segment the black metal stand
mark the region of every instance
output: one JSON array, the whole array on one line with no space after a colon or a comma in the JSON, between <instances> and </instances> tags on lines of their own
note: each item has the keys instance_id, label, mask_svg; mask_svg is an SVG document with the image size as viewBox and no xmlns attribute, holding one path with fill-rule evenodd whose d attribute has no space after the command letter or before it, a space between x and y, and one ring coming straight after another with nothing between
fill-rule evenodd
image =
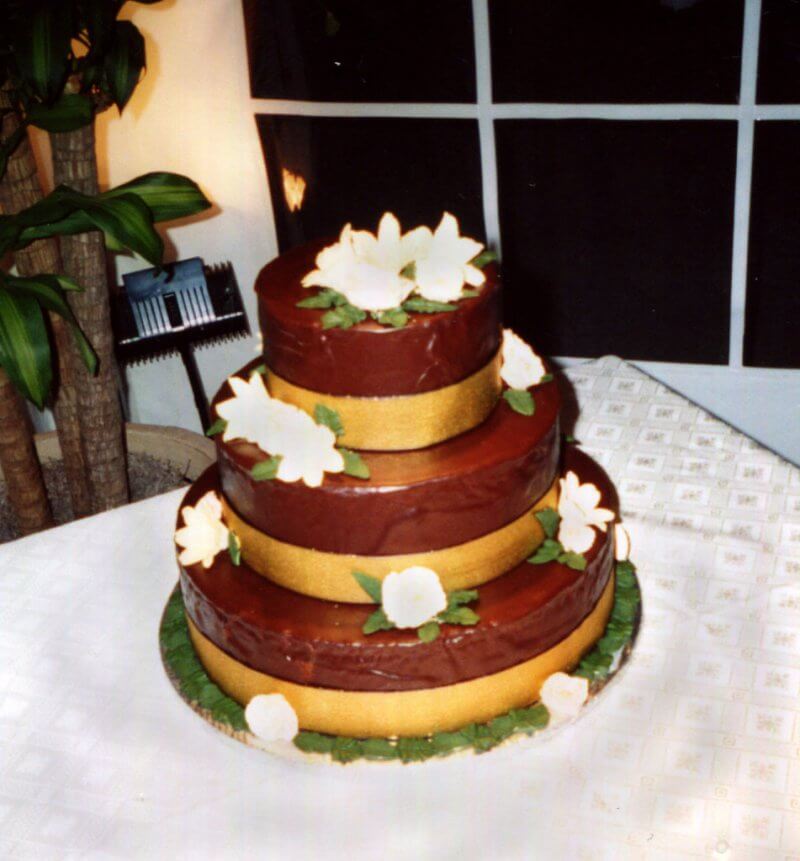
<instances>
[{"instance_id":1,"label":"black metal stand","mask_svg":"<svg viewBox=\"0 0 800 861\"><path fill-rule=\"evenodd\" d=\"M211 426L208 402L191 344L184 342L179 345L178 350L184 364L192 390L194 399L204 432Z\"/></svg>"}]
</instances>

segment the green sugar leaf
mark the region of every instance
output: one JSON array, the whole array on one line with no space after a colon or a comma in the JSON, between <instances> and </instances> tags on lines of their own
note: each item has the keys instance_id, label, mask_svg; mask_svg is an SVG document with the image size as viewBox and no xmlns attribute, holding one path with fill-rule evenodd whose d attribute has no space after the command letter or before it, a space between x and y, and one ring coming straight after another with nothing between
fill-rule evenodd
<instances>
[{"instance_id":1,"label":"green sugar leaf","mask_svg":"<svg viewBox=\"0 0 800 861\"><path fill-rule=\"evenodd\" d=\"M600 653L613 656L617 651L626 645L630 638L625 635L623 631L613 632L607 630L605 635L597 642L596 647Z\"/></svg>"},{"instance_id":2,"label":"green sugar leaf","mask_svg":"<svg viewBox=\"0 0 800 861\"><path fill-rule=\"evenodd\" d=\"M417 634L419 639L423 642L429 643L436 639L440 634L441 630L437 621L430 621L417 628Z\"/></svg>"},{"instance_id":3,"label":"green sugar leaf","mask_svg":"<svg viewBox=\"0 0 800 861\"><path fill-rule=\"evenodd\" d=\"M310 731L300 731L295 737L293 741L294 745L302 751L310 753L330 753L336 739L332 736Z\"/></svg>"},{"instance_id":4,"label":"green sugar leaf","mask_svg":"<svg viewBox=\"0 0 800 861\"><path fill-rule=\"evenodd\" d=\"M448 605L447 608L450 609L470 603L478 599L478 591L474 589L469 590L455 590L447 594Z\"/></svg>"},{"instance_id":5,"label":"green sugar leaf","mask_svg":"<svg viewBox=\"0 0 800 861\"><path fill-rule=\"evenodd\" d=\"M460 299L467 298L475 298L480 295L480 291L475 289L466 289L468 290L463 290L461 296L459 297Z\"/></svg>"},{"instance_id":6,"label":"green sugar leaf","mask_svg":"<svg viewBox=\"0 0 800 861\"><path fill-rule=\"evenodd\" d=\"M403 328L407 323L409 318L407 313L403 309L398 307L398 308L382 311L374 315L374 319L382 325L386 325L395 328Z\"/></svg>"},{"instance_id":7,"label":"green sugar leaf","mask_svg":"<svg viewBox=\"0 0 800 861\"><path fill-rule=\"evenodd\" d=\"M379 579L365 573L357 571L352 571L353 576L366 593L376 604L380 604L382 600L382 584Z\"/></svg>"},{"instance_id":8,"label":"green sugar leaf","mask_svg":"<svg viewBox=\"0 0 800 861\"><path fill-rule=\"evenodd\" d=\"M558 562L565 565L570 568L577 571L585 571L587 564L586 558L581 554L579 554L569 551L559 554Z\"/></svg>"},{"instance_id":9,"label":"green sugar leaf","mask_svg":"<svg viewBox=\"0 0 800 861\"><path fill-rule=\"evenodd\" d=\"M418 737L406 737L397 739L397 754L403 762L422 761L430 758L436 756L437 752L429 739Z\"/></svg>"},{"instance_id":10,"label":"green sugar leaf","mask_svg":"<svg viewBox=\"0 0 800 861\"><path fill-rule=\"evenodd\" d=\"M536 552L526 560L532 564L542 564L550 562L556 559L563 551L562 545L557 541L548 538L538 547Z\"/></svg>"},{"instance_id":11,"label":"green sugar leaf","mask_svg":"<svg viewBox=\"0 0 800 861\"><path fill-rule=\"evenodd\" d=\"M545 373L542 377L539 382L539 384L542 384L551 382L554 378L553 374L549 373Z\"/></svg>"},{"instance_id":12,"label":"green sugar leaf","mask_svg":"<svg viewBox=\"0 0 800 861\"><path fill-rule=\"evenodd\" d=\"M198 699L199 705L204 708L210 709L221 702L222 700L227 699L226 695L214 684L209 682L202 687Z\"/></svg>"},{"instance_id":13,"label":"green sugar leaf","mask_svg":"<svg viewBox=\"0 0 800 861\"><path fill-rule=\"evenodd\" d=\"M395 745L394 745L386 739L378 738L369 738L362 741L362 751L364 758L376 760L386 760L398 758L398 751Z\"/></svg>"},{"instance_id":14,"label":"green sugar leaf","mask_svg":"<svg viewBox=\"0 0 800 861\"><path fill-rule=\"evenodd\" d=\"M449 608L440 613L437 619L446 623L465 626L471 626L477 624L480 618L476 612L469 608L464 606Z\"/></svg>"},{"instance_id":15,"label":"green sugar leaf","mask_svg":"<svg viewBox=\"0 0 800 861\"><path fill-rule=\"evenodd\" d=\"M402 309L409 312L426 313L433 313L448 312L457 310L457 305L451 303L439 302L425 299L422 297L413 297L402 303Z\"/></svg>"},{"instance_id":16,"label":"green sugar leaf","mask_svg":"<svg viewBox=\"0 0 800 861\"><path fill-rule=\"evenodd\" d=\"M470 261L471 265L477 268L482 269L491 262L492 262L498 259L496 252L486 249L480 253Z\"/></svg>"},{"instance_id":17,"label":"green sugar leaf","mask_svg":"<svg viewBox=\"0 0 800 861\"><path fill-rule=\"evenodd\" d=\"M262 363L254 368L252 372L257 374L262 375L266 374L267 370L266 365Z\"/></svg>"},{"instance_id":18,"label":"green sugar leaf","mask_svg":"<svg viewBox=\"0 0 800 861\"><path fill-rule=\"evenodd\" d=\"M493 739L498 743L506 739L512 735L516 728L514 719L508 714L496 717L488 723L488 729Z\"/></svg>"},{"instance_id":19,"label":"green sugar leaf","mask_svg":"<svg viewBox=\"0 0 800 861\"><path fill-rule=\"evenodd\" d=\"M555 509L549 507L535 512L535 516L541 525L547 538L553 539L556 536L561 518Z\"/></svg>"},{"instance_id":20,"label":"green sugar leaf","mask_svg":"<svg viewBox=\"0 0 800 861\"><path fill-rule=\"evenodd\" d=\"M434 734L431 738L431 745L437 754L443 754L451 752L464 747L470 744L469 740L464 736L462 732L442 732Z\"/></svg>"},{"instance_id":21,"label":"green sugar leaf","mask_svg":"<svg viewBox=\"0 0 800 861\"><path fill-rule=\"evenodd\" d=\"M317 403L314 409L314 419L317 424L329 427L334 433L338 437L344 434L344 428L339 415L337 411L323 404Z\"/></svg>"},{"instance_id":22,"label":"green sugar leaf","mask_svg":"<svg viewBox=\"0 0 800 861\"><path fill-rule=\"evenodd\" d=\"M341 447L339 448L344 460L344 473L350 476L362 479L369 479L370 475L369 468L358 453L352 450Z\"/></svg>"},{"instance_id":23,"label":"green sugar leaf","mask_svg":"<svg viewBox=\"0 0 800 861\"><path fill-rule=\"evenodd\" d=\"M628 561L624 561L616 563L616 569L617 587L628 588L635 586L635 567Z\"/></svg>"},{"instance_id":24,"label":"green sugar leaf","mask_svg":"<svg viewBox=\"0 0 800 861\"><path fill-rule=\"evenodd\" d=\"M296 303L296 307L316 309L327 309L345 303L346 299L339 293L328 288L324 288L319 293L302 300Z\"/></svg>"},{"instance_id":25,"label":"green sugar leaf","mask_svg":"<svg viewBox=\"0 0 800 861\"><path fill-rule=\"evenodd\" d=\"M233 531L229 531L228 542L228 551L233 565L239 566L241 562L241 543L237 535Z\"/></svg>"},{"instance_id":26,"label":"green sugar leaf","mask_svg":"<svg viewBox=\"0 0 800 861\"><path fill-rule=\"evenodd\" d=\"M549 713L544 705L540 703L533 706L525 708L512 710L510 714L513 718L517 727L527 731L542 729L549 723Z\"/></svg>"},{"instance_id":27,"label":"green sugar leaf","mask_svg":"<svg viewBox=\"0 0 800 861\"><path fill-rule=\"evenodd\" d=\"M630 600L617 597L612 613L612 618L617 621L624 622L631 622L635 619L638 608L638 600Z\"/></svg>"},{"instance_id":28,"label":"green sugar leaf","mask_svg":"<svg viewBox=\"0 0 800 861\"><path fill-rule=\"evenodd\" d=\"M206 437L212 437L220 433L224 432L227 426L227 421L219 417L205 432Z\"/></svg>"},{"instance_id":29,"label":"green sugar leaf","mask_svg":"<svg viewBox=\"0 0 800 861\"><path fill-rule=\"evenodd\" d=\"M388 618L382 608L379 608L370 615L362 627L363 633L368 635L383 630L392 630L395 626Z\"/></svg>"},{"instance_id":30,"label":"green sugar leaf","mask_svg":"<svg viewBox=\"0 0 800 861\"><path fill-rule=\"evenodd\" d=\"M574 436L569 434L565 434L563 439L566 444L578 444L578 440Z\"/></svg>"},{"instance_id":31,"label":"green sugar leaf","mask_svg":"<svg viewBox=\"0 0 800 861\"><path fill-rule=\"evenodd\" d=\"M322 323L323 329L337 328L347 329L365 320L367 316L366 312L347 303L338 305L325 313L322 318Z\"/></svg>"},{"instance_id":32,"label":"green sugar leaf","mask_svg":"<svg viewBox=\"0 0 800 861\"><path fill-rule=\"evenodd\" d=\"M400 272L401 277L403 277L413 281L416 279L416 263L412 261L405 266Z\"/></svg>"},{"instance_id":33,"label":"green sugar leaf","mask_svg":"<svg viewBox=\"0 0 800 861\"><path fill-rule=\"evenodd\" d=\"M345 763L353 761L361 757L363 752L362 742L357 739L342 737L336 737L330 752L333 759L338 762Z\"/></svg>"},{"instance_id":34,"label":"green sugar leaf","mask_svg":"<svg viewBox=\"0 0 800 861\"><path fill-rule=\"evenodd\" d=\"M535 403L532 395L529 391L520 389L506 389L503 393L503 397L514 411L525 416L532 416L535 412Z\"/></svg>"},{"instance_id":35,"label":"green sugar leaf","mask_svg":"<svg viewBox=\"0 0 800 861\"><path fill-rule=\"evenodd\" d=\"M281 460L281 456L273 456L257 463L253 466L250 472L251 477L256 481L272 480L276 477Z\"/></svg>"}]
</instances>

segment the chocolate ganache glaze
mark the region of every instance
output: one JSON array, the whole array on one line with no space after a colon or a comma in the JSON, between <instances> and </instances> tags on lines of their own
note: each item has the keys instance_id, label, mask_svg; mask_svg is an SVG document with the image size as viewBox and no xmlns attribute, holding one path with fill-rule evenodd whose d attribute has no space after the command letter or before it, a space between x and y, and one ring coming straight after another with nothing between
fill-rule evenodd
<instances>
[{"instance_id":1,"label":"chocolate ganache glaze","mask_svg":"<svg viewBox=\"0 0 800 861\"><path fill-rule=\"evenodd\" d=\"M555 562L535 566L525 562L480 588L478 601L472 605L481 618L474 627L443 625L439 638L424 644L413 631L395 630L366 635L360 630L375 605L337 604L299 595L276 585L245 566L234 567L227 553L220 553L208 570L198 564L181 569L181 584L187 612L200 631L234 659L258 671L301 684L345 690L384 691L412 690L447 685L498 672L542 653L566 637L593 610L613 571L613 529L604 534L598 532L593 546L587 554L587 569L580 573ZM600 488L603 506L619 509L615 493L604 471L586 455L570 447L565 454L565 468L575 470L582 482L591 481ZM185 499L190 505L216 484L210 469L195 484Z\"/></svg>"},{"instance_id":2,"label":"chocolate ganache glaze","mask_svg":"<svg viewBox=\"0 0 800 861\"><path fill-rule=\"evenodd\" d=\"M457 310L432 314L412 313L405 327L397 329L380 325L369 319L346 330L338 328L322 329L323 310L296 307L297 302L315 295L320 288L302 288L302 277L315 268L315 259L319 251L336 239L306 244L281 255L261 270L255 286L259 302L259 320L264 339L264 355L267 364L274 373L297 386L329 394L371 397L416 394L444 387L466 378L487 364L499 349L501 333L501 290L496 266L490 263L485 270L486 280L477 297L459 300Z\"/></svg>"},{"instance_id":3,"label":"chocolate ganache glaze","mask_svg":"<svg viewBox=\"0 0 800 861\"><path fill-rule=\"evenodd\" d=\"M223 492L237 513L254 527L281 541L327 552L378 555L419 552L457 545L500 528L524 513L550 487L556 476L560 442L558 417L561 401L555 381L534 387L535 415L528 417L514 412L502 398L487 420L478 427L455 438L424 449L402 452L364 452L361 456L370 469L370 479L364 480L340 474L326 474L321 486L313 489L300 482L287 483L279 480L255 481L250 474L251 467L268 456L253 444L240 440L222 441L222 434L216 437L218 468ZM232 396L227 381L214 398L213 405ZM237 373L246 377L252 365Z\"/></svg>"}]
</instances>

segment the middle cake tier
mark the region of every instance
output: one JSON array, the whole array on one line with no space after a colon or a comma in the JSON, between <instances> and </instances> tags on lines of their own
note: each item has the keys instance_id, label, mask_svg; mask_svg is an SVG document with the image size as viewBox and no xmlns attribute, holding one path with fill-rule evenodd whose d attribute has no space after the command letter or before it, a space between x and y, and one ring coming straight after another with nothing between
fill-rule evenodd
<instances>
[{"instance_id":1,"label":"middle cake tier","mask_svg":"<svg viewBox=\"0 0 800 861\"><path fill-rule=\"evenodd\" d=\"M245 560L255 571L292 590L328 600L359 603L364 598L351 575L357 569L379 578L415 564L437 569L448 589L471 588L489 580L528 556L544 536L532 511L557 505L556 482L560 448L558 388L553 381L535 387L533 415L520 415L501 399L485 422L465 434L422 450L399 452L362 452L369 474L367 481L342 474L326 474L320 487L309 487L301 482L256 479L251 470L267 456L251 442L217 439L218 478L213 480L222 489L227 522L240 539ZM215 403L230 396L227 383L215 397Z\"/></svg>"}]
</instances>

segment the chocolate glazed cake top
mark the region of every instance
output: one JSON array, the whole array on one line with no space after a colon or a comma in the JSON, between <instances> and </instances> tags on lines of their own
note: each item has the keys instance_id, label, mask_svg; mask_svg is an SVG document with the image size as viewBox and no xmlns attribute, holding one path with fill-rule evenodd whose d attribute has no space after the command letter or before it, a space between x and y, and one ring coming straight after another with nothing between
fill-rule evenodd
<instances>
[{"instance_id":1,"label":"chocolate glazed cake top","mask_svg":"<svg viewBox=\"0 0 800 861\"><path fill-rule=\"evenodd\" d=\"M421 642L414 631L395 630L366 635L360 629L375 606L332 603L302 596L274 584L244 566L234 567L227 553L219 554L209 570L197 564L182 570L181 581L187 612L202 633L236 660L264 673L302 684L348 690L395 691L443 686L500 671L544 652L567 636L593 610L614 568L612 529L604 535L599 532L589 553L586 571L578 572L554 562L535 566L525 562L479 589L479 600L473 605L481 620L475 627L443 625L440 636L430 644ZM619 508L612 485L600 466L572 447L566 453L565 468L575 470L583 482L591 481L601 489L603 507ZM188 494L190 504L209 488L208 473Z\"/></svg>"},{"instance_id":2,"label":"chocolate glazed cake top","mask_svg":"<svg viewBox=\"0 0 800 861\"><path fill-rule=\"evenodd\" d=\"M460 436L422 450L404 452L366 452L361 454L371 473L369 481L338 474L326 474L321 486L313 489L300 482L287 483L279 480L257 481L249 475L253 465L267 457L257 446L241 440L222 441L221 434L216 437L219 475L223 492L238 514L256 528L284 542L329 552L375 555L421 552L459 544L500 528L521 515L545 493L556 477L560 441L558 419L560 396L554 381L533 388L536 412L530 417L515 413L502 398L489 418L480 426ZM232 396L227 382L212 403Z\"/></svg>"},{"instance_id":3,"label":"chocolate glazed cake top","mask_svg":"<svg viewBox=\"0 0 800 861\"><path fill-rule=\"evenodd\" d=\"M459 300L457 310L432 314L412 313L407 324L399 329L379 325L369 319L346 330L335 328L324 330L321 323L325 310L297 308L297 302L319 293L319 288L302 288L301 279L314 268L317 253L335 239L306 244L281 255L261 270L255 286L259 301L259 320L264 339L264 354L266 362L273 372L297 386L333 395L382 396L416 394L444 387L466 378L487 364L499 348L501 333L501 292L496 265L490 264L485 268L486 281L477 297Z\"/></svg>"}]
</instances>

